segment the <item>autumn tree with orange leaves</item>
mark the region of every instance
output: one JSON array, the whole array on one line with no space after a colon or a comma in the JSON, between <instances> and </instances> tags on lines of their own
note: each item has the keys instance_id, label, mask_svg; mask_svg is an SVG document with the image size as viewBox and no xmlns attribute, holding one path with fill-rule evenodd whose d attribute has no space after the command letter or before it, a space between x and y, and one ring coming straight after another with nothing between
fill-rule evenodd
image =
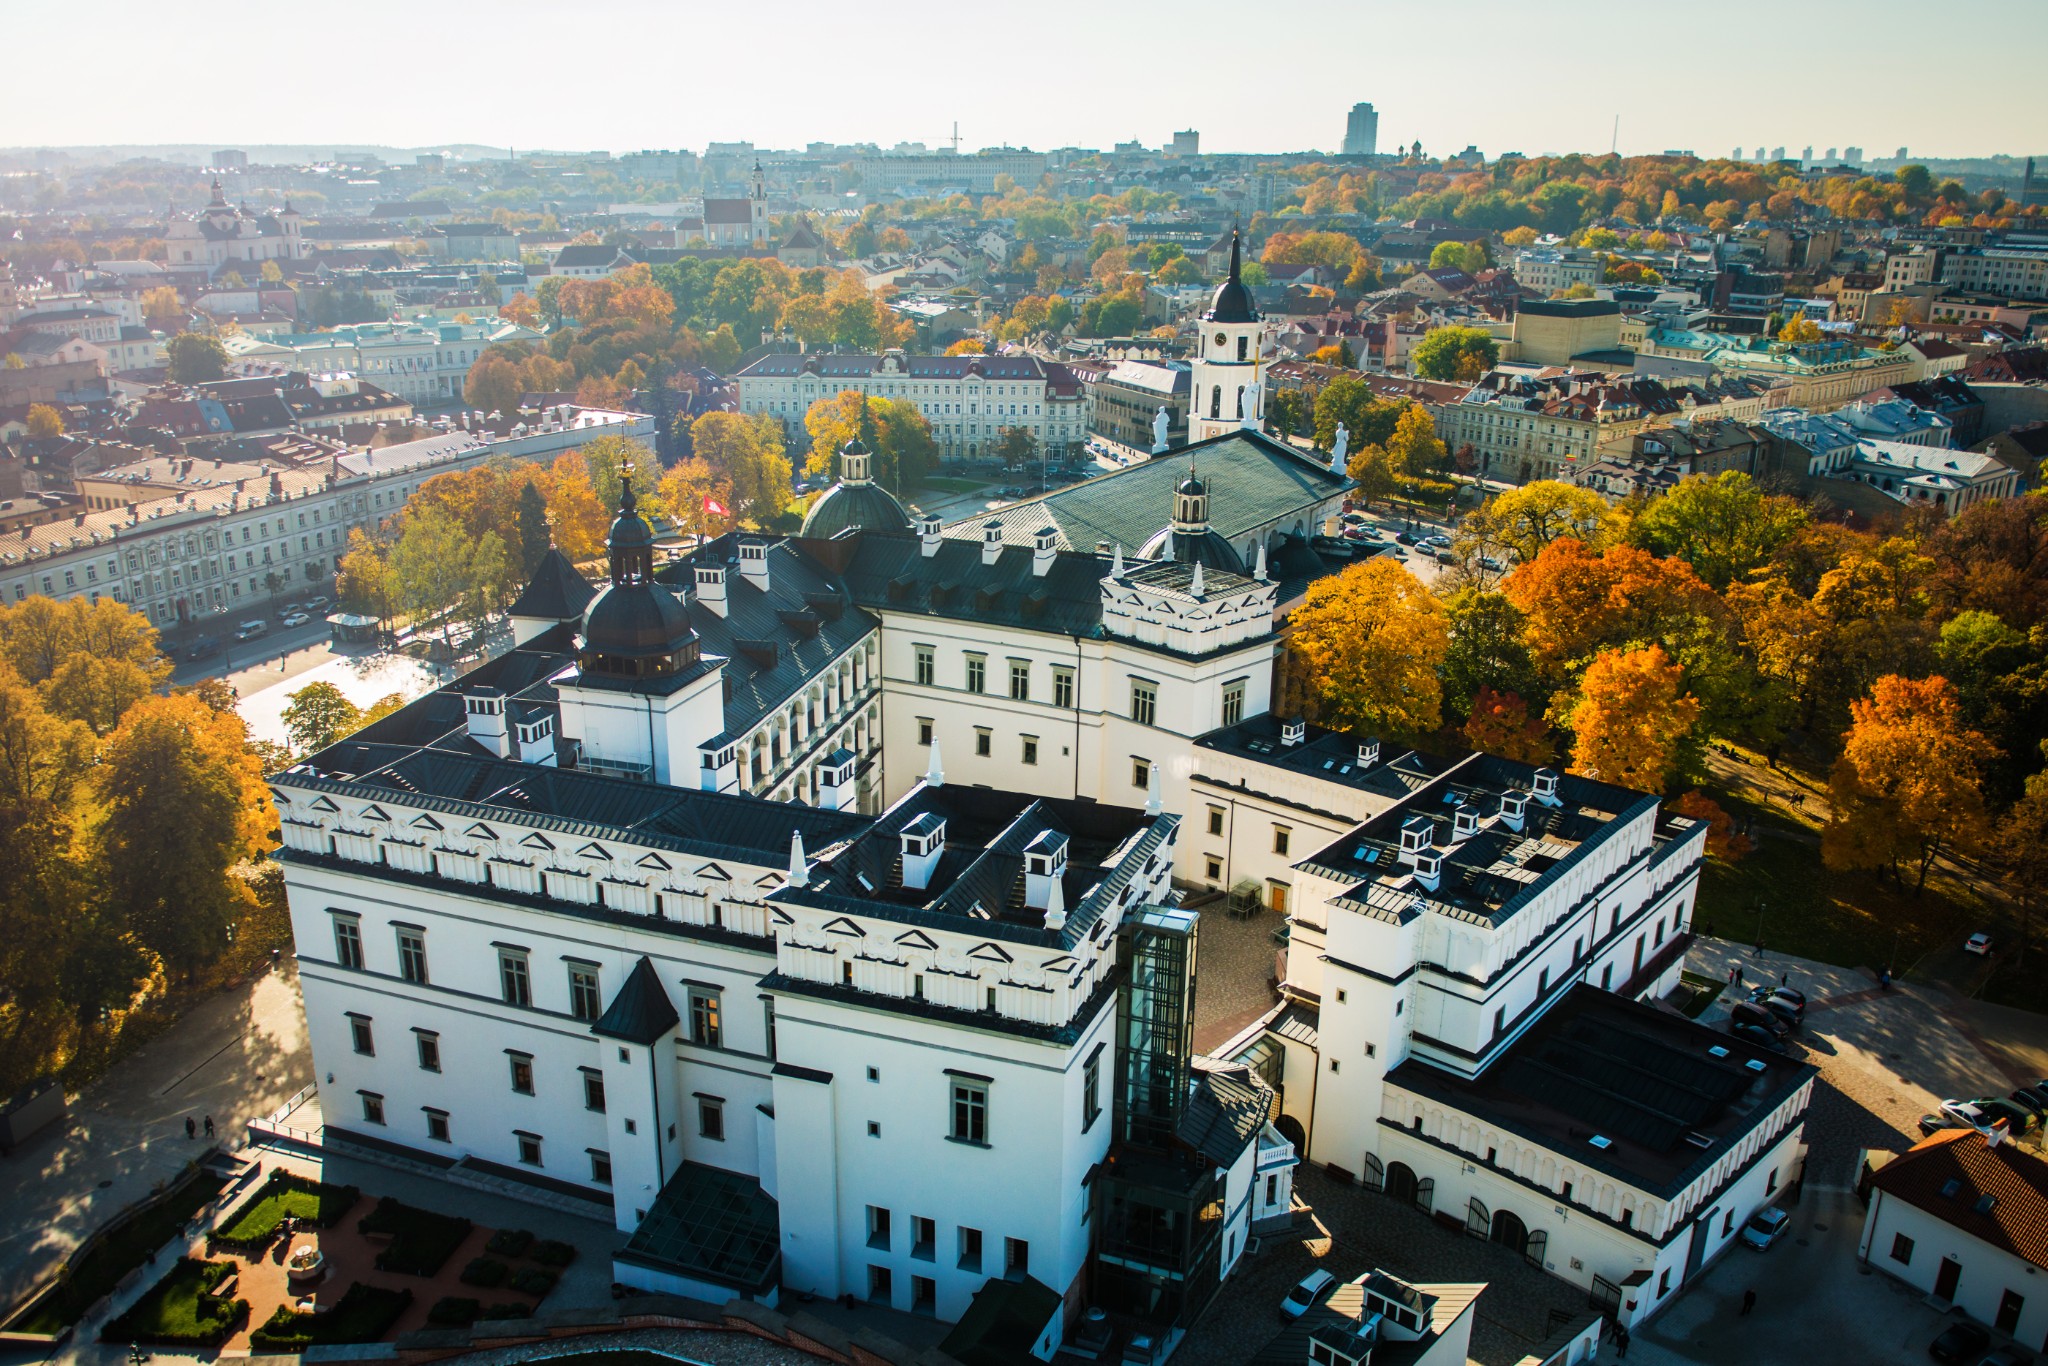
<instances>
[{"instance_id":1,"label":"autumn tree with orange leaves","mask_svg":"<svg viewBox=\"0 0 2048 1366\"><path fill-rule=\"evenodd\" d=\"M1974 847L1985 831L1986 815L1980 773L1997 752L1981 733L1967 727L1959 697L1947 679L1937 676L1915 679L1888 674L1878 679L1867 698L1854 701L1843 751L1830 776L1831 817L1823 832L1822 856L1829 869L1890 869L1895 883L1904 886L1901 863L1917 863L1915 894L1923 890L1929 868L1942 851Z\"/></svg>"},{"instance_id":2,"label":"autumn tree with orange leaves","mask_svg":"<svg viewBox=\"0 0 2048 1366\"><path fill-rule=\"evenodd\" d=\"M1548 729L1540 715L1531 715L1527 702L1516 693L1496 691L1482 685L1474 699L1469 719L1462 730L1466 740L1477 750L1519 762L1545 766L1553 761L1556 753Z\"/></svg>"},{"instance_id":3,"label":"autumn tree with orange leaves","mask_svg":"<svg viewBox=\"0 0 2048 1366\"><path fill-rule=\"evenodd\" d=\"M1700 718L1700 702L1682 689L1683 669L1655 643L1641 649L1604 651L1587 667L1567 722L1574 735L1571 763L1573 772L1637 791L1662 794L1678 763L1680 747Z\"/></svg>"}]
</instances>

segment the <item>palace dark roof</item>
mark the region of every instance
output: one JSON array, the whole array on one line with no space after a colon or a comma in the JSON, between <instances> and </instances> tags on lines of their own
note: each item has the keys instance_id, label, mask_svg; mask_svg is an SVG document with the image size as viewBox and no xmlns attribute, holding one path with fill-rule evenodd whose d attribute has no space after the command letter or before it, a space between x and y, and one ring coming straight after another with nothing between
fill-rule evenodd
<instances>
[{"instance_id":1,"label":"palace dark roof","mask_svg":"<svg viewBox=\"0 0 2048 1366\"><path fill-rule=\"evenodd\" d=\"M901 529L909 524L909 515L899 500L885 488L871 481L854 484L835 483L806 511L800 535L827 539L849 528L888 530Z\"/></svg>"},{"instance_id":2,"label":"palace dark roof","mask_svg":"<svg viewBox=\"0 0 2048 1366\"><path fill-rule=\"evenodd\" d=\"M592 1032L601 1036L644 1046L656 1043L676 1027L681 1019L649 958L642 955L606 1010L592 1026Z\"/></svg>"},{"instance_id":3,"label":"palace dark roof","mask_svg":"<svg viewBox=\"0 0 2048 1366\"><path fill-rule=\"evenodd\" d=\"M551 545L541 558L529 582L509 608L509 616L560 621L578 620L597 591L559 549Z\"/></svg>"}]
</instances>

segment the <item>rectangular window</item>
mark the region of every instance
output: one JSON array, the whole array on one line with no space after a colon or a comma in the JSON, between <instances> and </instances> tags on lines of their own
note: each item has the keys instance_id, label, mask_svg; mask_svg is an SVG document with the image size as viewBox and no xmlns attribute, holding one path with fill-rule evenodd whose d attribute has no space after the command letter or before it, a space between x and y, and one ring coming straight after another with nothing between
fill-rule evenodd
<instances>
[{"instance_id":1,"label":"rectangular window","mask_svg":"<svg viewBox=\"0 0 2048 1366\"><path fill-rule=\"evenodd\" d=\"M982 1232L978 1229L962 1226L958 1230L958 1269L973 1273L980 1273L982 1266Z\"/></svg>"},{"instance_id":2,"label":"rectangular window","mask_svg":"<svg viewBox=\"0 0 2048 1366\"><path fill-rule=\"evenodd\" d=\"M501 998L506 1003L521 1007L531 1006L531 1000L528 955L523 951L501 950L499 956L501 984Z\"/></svg>"},{"instance_id":3,"label":"rectangular window","mask_svg":"<svg viewBox=\"0 0 2048 1366\"><path fill-rule=\"evenodd\" d=\"M890 1245L891 1219L891 1212L886 1208L869 1205L866 1209L867 1229L867 1246L872 1249L888 1250Z\"/></svg>"},{"instance_id":4,"label":"rectangular window","mask_svg":"<svg viewBox=\"0 0 2048 1366\"><path fill-rule=\"evenodd\" d=\"M432 1072L442 1071L438 1040L438 1034L416 1029L415 1033L418 1058L418 1064L421 1070Z\"/></svg>"},{"instance_id":5,"label":"rectangular window","mask_svg":"<svg viewBox=\"0 0 2048 1366\"><path fill-rule=\"evenodd\" d=\"M602 1073L596 1069L584 1068L579 1070L582 1078L585 1108L602 1114L606 1108L605 1082Z\"/></svg>"},{"instance_id":6,"label":"rectangular window","mask_svg":"<svg viewBox=\"0 0 2048 1366\"><path fill-rule=\"evenodd\" d=\"M990 757L992 753L992 731L987 728L977 727L975 733L975 752L978 757Z\"/></svg>"},{"instance_id":7,"label":"rectangular window","mask_svg":"<svg viewBox=\"0 0 2048 1366\"><path fill-rule=\"evenodd\" d=\"M1284 856L1289 853L1291 842L1291 828L1275 824L1273 828L1273 850L1275 854Z\"/></svg>"},{"instance_id":8,"label":"rectangular window","mask_svg":"<svg viewBox=\"0 0 2048 1366\"><path fill-rule=\"evenodd\" d=\"M1017 1279L1029 1273L1029 1245L1027 1240L1007 1237L1005 1241L1004 1273L1006 1278Z\"/></svg>"},{"instance_id":9,"label":"rectangular window","mask_svg":"<svg viewBox=\"0 0 2048 1366\"><path fill-rule=\"evenodd\" d=\"M913 1275L911 1279L912 1293L910 1311L914 1314L930 1316L935 1315L935 1302L936 1290L934 1278Z\"/></svg>"},{"instance_id":10,"label":"rectangular window","mask_svg":"<svg viewBox=\"0 0 2048 1366\"><path fill-rule=\"evenodd\" d=\"M918 745L929 747L933 742L933 719L925 717L917 718Z\"/></svg>"},{"instance_id":11,"label":"rectangular window","mask_svg":"<svg viewBox=\"0 0 2048 1366\"><path fill-rule=\"evenodd\" d=\"M587 1150L590 1161L591 1179L593 1183L608 1186L613 1182L612 1164L608 1152L597 1150Z\"/></svg>"},{"instance_id":12,"label":"rectangular window","mask_svg":"<svg viewBox=\"0 0 2048 1366\"><path fill-rule=\"evenodd\" d=\"M1039 743L1036 736L1023 736L1021 744L1021 762L1028 766L1035 766L1038 762Z\"/></svg>"},{"instance_id":13,"label":"rectangular window","mask_svg":"<svg viewBox=\"0 0 2048 1366\"><path fill-rule=\"evenodd\" d=\"M1211 883L1221 882L1222 874L1222 863L1220 859L1209 856L1206 860L1205 876L1207 881Z\"/></svg>"},{"instance_id":14,"label":"rectangular window","mask_svg":"<svg viewBox=\"0 0 2048 1366\"><path fill-rule=\"evenodd\" d=\"M1132 679L1131 684L1129 717L1140 725L1152 726L1155 722L1157 706L1157 684L1151 681Z\"/></svg>"},{"instance_id":15,"label":"rectangular window","mask_svg":"<svg viewBox=\"0 0 2048 1366\"><path fill-rule=\"evenodd\" d=\"M401 979L410 983L424 984L428 982L427 960L424 944L424 932L416 928L400 927L396 932Z\"/></svg>"},{"instance_id":16,"label":"rectangular window","mask_svg":"<svg viewBox=\"0 0 2048 1366\"><path fill-rule=\"evenodd\" d=\"M541 1138L537 1135L520 1131L514 1131L517 1142L518 1159L521 1164L537 1167L542 1166Z\"/></svg>"},{"instance_id":17,"label":"rectangular window","mask_svg":"<svg viewBox=\"0 0 2048 1366\"><path fill-rule=\"evenodd\" d=\"M1101 1113L1100 1096L1100 1057L1099 1053L1088 1059L1084 1067L1083 1090L1083 1132L1089 1130Z\"/></svg>"},{"instance_id":18,"label":"rectangular window","mask_svg":"<svg viewBox=\"0 0 2048 1366\"><path fill-rule=\"evenodd\" d=\"M1030 665L1028 661L1012 659L1009 663L1009 694L1012 700L1028 700L1030 695Z\"/></svg>"},{"instance_id":19,"label":"rectangular window","mask_svg":"<svg viewBox=\"0 0 2048 1366\"><path fill-rule=\"evenodd\" d=\"M920 1216L912 1216L912 1228L913 1242L910 1255L915 1259L927 1261L935 1260L936 1224L934 1220Z\"/></svg>"},{"instance_id":20,"label":"rectangular window","mask_svg":"<svg viewBox=\"0 0 2048 1366\"><path fill-rule=\"evenodd\" d=\"M583 965L571 964L568 969L571 1014L578 1020L596 1021L602 1013L597 968Z\"/></svg>"},{"instance_id":21,"label":"rectangular window","mask_svg":"<svg viewBox=\"0 0 2048 1366\"><path fill-rule=\"evenodd\" d=\"M1220 836L1224 834L1225 813L1223 808L1212 806L1208 809L1208 831L1210 835Z\"/></svg>"},{"instance_id":22,"label":"rectangular window","mask_svg":"<svg viewBox=\"0 0 2048 1366\"><path fill-rule=\"evenodd\" d=\"M449 1119L447 1111L431 1108L424 1108L427 1137L431 1140L444 1143L450 1141Z\"/></svg>"},{"instance_id":23,"label":"rectangular window","mask_svg":"<svg viewBox=\"0 0 2048 1366\"><path fill-rule=\"evenodd\" d=\"M1246 690L1246 680L1235 680L1225 684L1222 692L1221 724L1226 727L1238 724L1243 720Z\"/></svg>"},{"instance_id":24,"label":"rectangular window","mask_svg":"<svg viewBox=\"0 0 2048 1366\"><path fill-rule=\"evenodd\" d=\"M360 970L364 964L359 920L353 916L336 915L333 920L337 964L341 967Z\"/></svg>"},{"instance_id":25,"label":"rectangular window","mask_svg":"<svg viewBox=\"0 0 2048 1366\"><path fill-rule=\"evenodd\" d=\"M892 1273L890 1268L871 1264L868 1268L868 1298L871 1302L887 1305L892 1302L893 1294Z\"/></svg>"},{"instance_id":26,"label":"rectangular window","mask_svg":"<svg viewBox=\"0 0 2048 1366\"><path fill-rule=\"evenodd\" d=\"M1144 789L1149 789L1152 777L1152 767L1149 760L1141 758L1133 758L1132 785L1137 788Z\"/></svg>"},{"instance_id":27,"label":"rectangular window","mask_svg":"<svg viewBox=\"0 0 2048 1366\"><path fill-rule=\"evenodd\" d=\"M720 1016L720 995L715 991L692 989L689 994L690 1029L692 1042L707 1047L719 1048L721 1035Z\"/></svg>"},{"instance_id":28,"label":"rectangular window","mask_svg":"<svg viewBox=\"0 0 2048 1366\"><path fill-rule=\"evenodd\" d=\"M531 1054L508 1052L511 1089L517 1094L534 1095L534 1077Z\"/></svg>"},{"instance_id":29,"label":"rectangular window","mask_svg":"<svg viewBox=\"0 0 2048 1366\"><path fill-rule=\"evenodd\" d=\"M977 654L967 654L966 659L966 691L979 694L986 691L986 656Z\"/></svg>"},{"instance_id":30,"label":"rectangular window","mask_svg":"<svg viewBox=\"0 0 2048 1366\"><path fill-rule=\"evenodd\" d=\"M915 682L920 685L931 686L935 681L935 652L932 646L917 644L914 648L915 655L914 672Z\"/></svg>"},{"instance_id":31,"label":"rectangular window","mask_svg":"<svg viewBox=\"0 0 2048 1366\"><path fill-rule=\"evenodd\" d=\"M1071 709L1075 704L1075 675L1073 669L1061 666L1053 666L1053 701L1056 706Z\"/></svg>"},{"instance_id":32,"label":"rectangular window","mask_svg":"<svg viewBox=\"0 0 2048 1366\"><path fill-rule=\"evenodd\" d=\"M986 1146L988 1139L988 1104L986 1083L955 1078L951 1089L952 1103L951 1136L954 1140Z\"/></svg>"},{"instance_id":33,"label":"rectangular window","mask_svg":"<svg viewBox=\"0 0 2048 1366\"><path fill-rule=\"evenodd\" d=\"M358 1092L362 1106L363 1118L366 1122L382 1126L386 1123L384 1104L384 1099L382 1095L366 1092Z\"/></svg>"},{"instance_id":34,"label":"rectangular window","mask_svg":"<svg viewBox=\"0 0 2048 1366\"><path fill-rule=\"evenodd\" d=\"M369 1018L361 1015L349 1015L353 1051L359 1055L374 1056L375 1050L371 1022Z\"/></svg>"},{"instance_id":35,"label":"rectangular window","mask_svg":"<svg viewBox=\"0 0 2048 1366\"><path fill-rule=\"evenodd\" d=\"M709 1097L698 1097L699 1137L715 1141L723 1141L725 1137L723 1118L723 1102Z\"/></svg>"}]
</instances>

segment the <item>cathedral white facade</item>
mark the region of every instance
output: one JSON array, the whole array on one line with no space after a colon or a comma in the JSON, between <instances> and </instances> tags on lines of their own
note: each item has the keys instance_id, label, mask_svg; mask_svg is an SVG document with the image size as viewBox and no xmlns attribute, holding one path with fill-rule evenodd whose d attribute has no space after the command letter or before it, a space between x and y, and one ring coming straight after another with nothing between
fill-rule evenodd
<instances>
[{"instance_id":1,"label":"cathedral white facade","mask_svg":"<svg viewBox=\"0 0 2048 1366\"><path fill-rule=\"evenodd\" d=\"M309 249L302 235L303 217L288 201L284 209L274 214L257 215L227 203L219 179L213 181L210 203L196 215L172 215L164 230L167 260L173 269L202 267L217 275L244 265L259 267L263 261L304 259Z\"/></svg>"}]
</instances>

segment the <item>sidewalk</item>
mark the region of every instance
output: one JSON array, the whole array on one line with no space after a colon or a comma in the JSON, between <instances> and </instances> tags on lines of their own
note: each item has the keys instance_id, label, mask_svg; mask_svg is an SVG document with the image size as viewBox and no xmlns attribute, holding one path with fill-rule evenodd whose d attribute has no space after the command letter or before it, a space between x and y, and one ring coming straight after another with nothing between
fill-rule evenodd
<instances>
[{"instance_id":1,"label":"sidewalk","mask_svg":"<svg viewBox=\"0 0 2048 1366\"><path fill-rule=\"evenodd\" d=\"M187 1140L183 1122L212 1116L222 1146L234 1147L249 1119L270 1113L313 1078L295 973L288 963L194 1006L170 1031L125 1060L71 1101L69 1119L0 1162L0 1207L8 1215L0 1230L0 1306L11 1306L52 1274L83 1238L178 1172L208 1145L206 1139Z\"/></svg>"}]
</instances>

